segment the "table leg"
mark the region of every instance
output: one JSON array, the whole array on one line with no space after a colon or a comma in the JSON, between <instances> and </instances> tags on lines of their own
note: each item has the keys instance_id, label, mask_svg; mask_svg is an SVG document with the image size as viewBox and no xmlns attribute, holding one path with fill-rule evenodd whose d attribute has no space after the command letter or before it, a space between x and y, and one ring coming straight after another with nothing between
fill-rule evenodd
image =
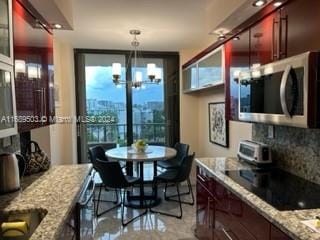
<instances>
[{"instance_id":1,"label":"table leg","mask_svg":"<svg viewBox=\"0 0 320 240\"><path fill-rule=\"evenodd\" d=\"M154 186L153 187L153 191L155 194L155 199L157 199L158 195L158 190L157 186L153 184ZM157 175L157 161L154 161L154 177L158 176Z\"/></svg>"},{"instance_id":2,"label":"table leg","mask_svg":"<svg viewBox=\"0 0 320 240\"><path fill-rule=\"evenodd\" d=\"M142 208L144 205L145 196L144 191L144 165L142 160L140 163L139 161L140 181L140 207Z\"/></svg>"}]
</instances>

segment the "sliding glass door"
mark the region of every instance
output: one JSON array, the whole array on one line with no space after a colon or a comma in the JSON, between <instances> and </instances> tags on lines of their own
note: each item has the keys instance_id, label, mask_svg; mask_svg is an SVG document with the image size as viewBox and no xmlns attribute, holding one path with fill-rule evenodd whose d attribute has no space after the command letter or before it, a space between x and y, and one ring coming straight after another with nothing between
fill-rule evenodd
<instances>
[{"instance_id":1,"label":"sliding glass door","mask_svg":"<svg viewBox=\"0 0 320 240\"><path fill-rule=\"evenodd\" d=\"M129 60L130 53L123 51L109 53L109 51L92 52L79 49L75 50L77 97L77 115L86 121L77 121L78 141L78 154L79 162L88 162L88 158L87 151L90 146L100 145L106 148L111 147L118 143L123 146L131 145L136 139L145 139L149 144L162 145L172 145L175 140L179 138L176 130L172 132L172 122L179 122L171 120L174 115L177 120L179 112L175 113L169 105L173 95L172 93L173 83L168 84L168 80L172 81L172 73L166 72L166 67L169 63L165 56L159 54L151 55L145 58L138 59L137 71L141 71L144 79L148 79L147 72L146 63L152 62L160 69L160 73L162 80L160 84L145 84L140 88L133 88L127 84L114 85L113 81L112 72L112 63L121 63L121 79L131 81L133 77L132 63ZM178 64L175 65L175 85L178 81ZM176 94L176 99L175 103L178 103L179 94ZM178 58L177 54L173 54L175 60ZM175 94L180 90L175 89ZM167 69L173 69L173 65Z\"/></svg>"}]
</instances>

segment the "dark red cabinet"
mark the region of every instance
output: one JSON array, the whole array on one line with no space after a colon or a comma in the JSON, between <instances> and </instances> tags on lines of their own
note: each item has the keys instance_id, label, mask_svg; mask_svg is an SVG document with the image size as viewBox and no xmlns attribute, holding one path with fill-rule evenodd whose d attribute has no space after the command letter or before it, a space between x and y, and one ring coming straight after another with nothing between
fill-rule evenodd
<instances>
[{"instance_id":1,"label":"dark red cabinet","mask_svg":"<svg viewBox=\"0 0 320 240\"><path fill-rule=\"evenodd\" d=\"M215 180L202 168L198 167L197 170L197 190L196 235L198 239L205 240L209 239L220 240L226 239L243 240L287 240L292 239L274 226L255 210L226 188L220 183Z\"/></svg>"},{"instance_id":2,"label":"dark red cabinet","mask_svg":"<svg viewBox=\"0 0 320 240\"><path fill-rule=\"evenodd\" d=\"M284 233L273 225L271 224L270 236L270 240L290 240L291 238L289 237Z\"/></svg>"},{"instance_id":3,"label":"dark red cabinet","mask_svg":"<svg viewBox=\"0 0 320 240\"><path fill-rule=\"evenodd\" d=\"M50 118L55 115L54 97L53 66L53 35L45 29L36 18L27 11L18 1L13 0L13 9L14 35L13 39L14 45L15 75L16 100L17 112L19 119L18 128L19 132L24 132L36 128L42 127L50 124Z\"/></svg>"},{"instance_id":4,"label":"dark red cabinet","mask_svg":"<svg viewBox=\"0 0 320 240\"><path fill-rule=\"evenodd\" d=\"M287 32L287 39L286 43L287 47L286 52L288 57L293 56L308 51L320 51L320 32L319 28L320 16L319 12L320 10L320 1L316 0L292 0L281 8L280 13L283 20L283 25L284 25L285 21L284 19L287 19L287 31L284 26L283 26L283 30Z\"/></svg>"}]
</instances>

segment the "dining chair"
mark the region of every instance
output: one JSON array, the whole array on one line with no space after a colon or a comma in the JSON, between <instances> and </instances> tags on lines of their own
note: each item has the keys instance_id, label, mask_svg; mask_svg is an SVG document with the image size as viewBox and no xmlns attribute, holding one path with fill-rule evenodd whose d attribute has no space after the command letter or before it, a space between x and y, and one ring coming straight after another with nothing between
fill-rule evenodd
<instances>
[{"instance_id":1,"label":"dining chair","mask_svg":"<svg viewBox=\"0 0 320 240\"><path fill-rule=\"evenodd\" d=\"M179 167L174 169L169 169L154 178L153 185L154 186L159 185L157 184L163 183L167 186L169 184L174 184L176 187L177 195L176 195L178 199L171 199L171 201L175 201L179 203L180 213L179 215L175 215L170 213L156 210L149 208L150 212L157 213L181 219L183 214L182 209L182 205L183 203L193 205L194 203L194 197L193 193L192 188L189 188L191 193L192 198L192 202L186 202L181 200L181 196L180 189L179 185L183 182L187 180L189 178L192 167L192 164L194 159L195 153L191 155L185 156L182 160L182 161ZM166 187L165 188L164 197L166 197ZM152 193L155 194L155 192Z\"/></svg>"},{"instance_id":2,"label":"dining chair","mask_svg":"<svg viewBox=\"0 0 320 240\"><path fill-rule=\"evenodd\" d=\"M176 156L172 159L160 161L157 163L160 168L167 169L175 169L179 168L184 157L188 155L189 151L189 146L188 144L180 143L179 142L175 144L174 148L175 148L177 152ZM192 188L190 178L188 177L186 181L187 181L188 191L186 192L180 193L180 196L185 195L189 195L191 192ZM175 201L175 200L171 198L176 197L177 197L177 195L173 195L169 196L165 195L165 200L170 201ZM166 192L168 186L166 184L165 191ZM193 206L194 202L194 200L192 203Z\"/></svg>"},{"instance_id":3,"label":"dining chair","mask_svg":"<svg viewBox=\"0 0 320 240\"><path fill-rule=\"evenodd\" d=\"M131 188L136 184L139 184L140 180L139 178L130 176L124 174L119 163L119 162L106 161L102 161L97 158L97 169L100 176L105 186L111 189L119 190L122 197L120 195L120 203L117 205L98 214L99 203L97 207L97 216L100 216L116 208L121 206L121 222L123 227L127 225L136 219L142 216L148 212L147 208L143 213L142 213L126 222L124 222L124 208L125 200L127 195L127 191ZM101 191L99 191L98 200L101 196Z\"/></svg>"},{"instance_id":4,"label":"dining chair","mask_svg":"<svg viewBox=\"0 0 320 240\"><path fill-rule=\"evenodd\" d=\"M97 159L100 159L100 161L105 161L105 162L109 161L106 155L105 154L105 149L100 145L95 145L97 146L90 147L89 150L89 157L94 169L93 176L94 180L97 172L98 172ZM100 202L105 202L117 204L119 200L117 191L115 191L115 198L114 200L110 200L102 199L100 197L97 199L96 200L95 193L93 198L94 204L94 206L96 201L98 206ZM99 186L99 193L101 194L103 187L107 192L108 190L104 184L98 180L99 184L96 185ZM95 210L96 216L98 213L98 211L96 207ZM110 147L112 147L111 144Z\"/></svg>"}]
</instances>

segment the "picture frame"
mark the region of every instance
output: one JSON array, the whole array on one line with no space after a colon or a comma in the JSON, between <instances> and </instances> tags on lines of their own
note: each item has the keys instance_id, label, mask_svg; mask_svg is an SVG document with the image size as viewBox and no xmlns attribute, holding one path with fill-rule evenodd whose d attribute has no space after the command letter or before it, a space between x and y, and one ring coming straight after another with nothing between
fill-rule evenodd
<instances>
[{"instance_id":1,"label":"picture frame","mask_svg":"<svg viewBox=\"0 0 320 240\"><path fill-rule=\"evenodd\" d=\"M229 146L229 135L228 122L225 117L225 102L214 102L208 104L209 120L209 140L210 142L223 147L228 148Z\"/></svg>"}]
</instances>

